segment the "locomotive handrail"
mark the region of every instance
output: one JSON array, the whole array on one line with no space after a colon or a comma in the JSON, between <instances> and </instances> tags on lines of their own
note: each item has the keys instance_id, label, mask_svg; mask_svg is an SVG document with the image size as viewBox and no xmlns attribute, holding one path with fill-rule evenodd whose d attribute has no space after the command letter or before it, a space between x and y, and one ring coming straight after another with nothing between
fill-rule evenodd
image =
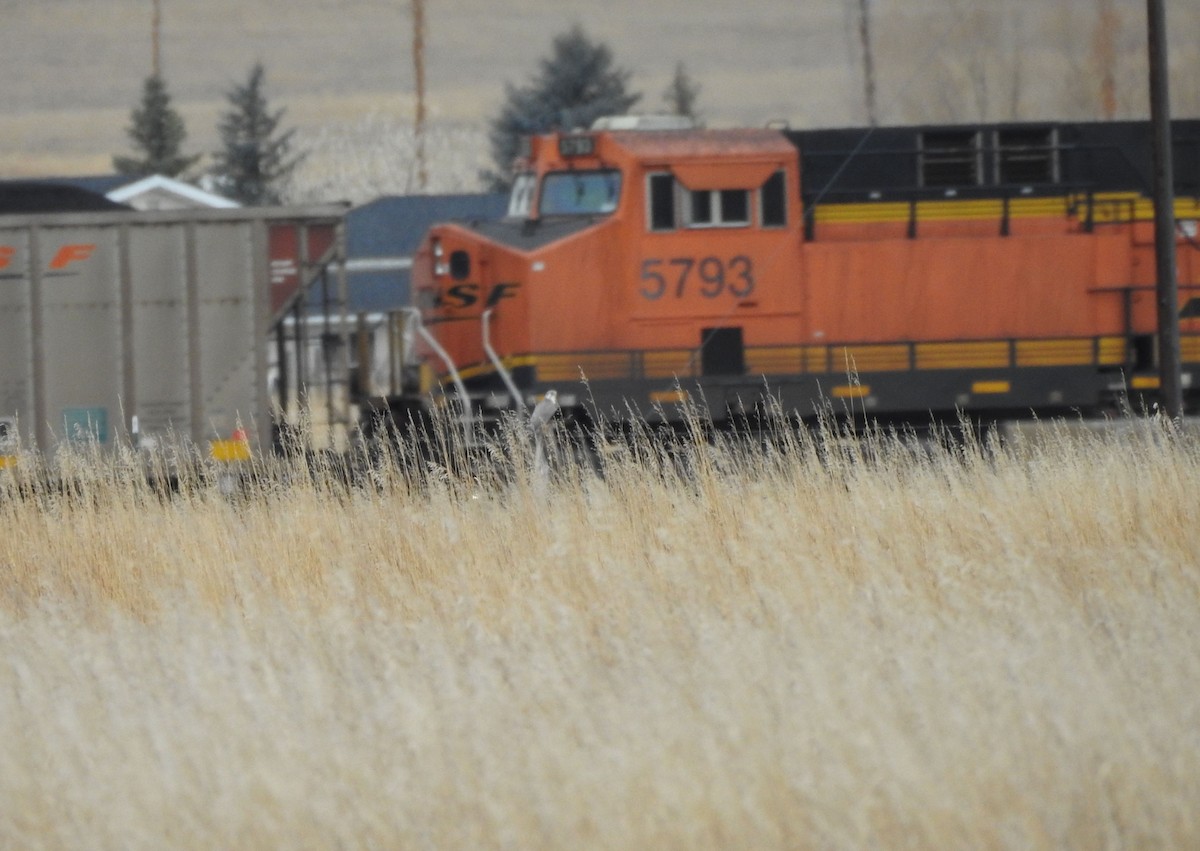
<instances>
[{"instance_id":1,"label":"locomotive handrail","mask_svg":"<svg viewBox=\"0 0 1200 851\"><path fill-rule=\"evenodd\" d=\"M490 319L494 308L488 308L483 313L481 319L481 327L483 348L489 360L495 368L515 402L517 410L523 414L526 409L525 403L509 372L502 362L493 348L490 341Z\"/></svg>"},{"instance_id":2,"label":"locomotive handrail","mask_svg":"<svg viewBox=\"0 0 1200 851\"><path fill-rule=\"evenodd\" d=\"M1116 144L1088 144L1056 143L1043 145L1031 145L1014 148L996 144L981 144L963 148L914 149L907 147L878 148L862 150L860 146L853 149L801 150L802 173L813 170L804 164L813 160L838 160L845 166L851 161L873 158L910 160L915 164L930 154L963 153L991 156L1019 150L1053 153L1063 167L1084 157L1109 156L1119 159L1127 174L1143 178L1135 189L1149 195L1153 189L1138 169L1124 146ZM1003 184L986 181L982 183L957 186L924 187L908 185L876 188L898 190L955 188L960 191L1003 187ZM842 168L819 190L805 192L808 196L823 198L831 192L862 192L866 189L840 189L837 185ZM1200 152L1200 139L1185 137L1174 139L1175 146ZM1033 183L1050 188L1071 185L1058 179ZM1177 194L1184 194L1187 187L1181 176L1177 176Z\"/></svg>"},{"instance_id":3,"label":"locomotive handrail","mask_svg":"<svg viewBox=\"0 0 1200 851\"><path fill-rule=\"evenodd\" d=\"M880 203L906 206L906 234L910 239L918 237L921 204L948 201L992 201L1000 205L997 217L1000 236L1009 236L1013 203L1032 198L1060 198L1065 201L1065 216L1079 219L1085 233L1091 233L1097 225L1124 224L1138 220L1138 206L1149 199L1133 197L1104 197L1114 194L1125 196L1130 193L1112 193L1097 189L1094 184L1073 183L1039 188L1032 194L1020 183L967 188L919 187L888 191L880 190L874 198L864 199L864 192L857 190L843 190L827 193L819 204L811 195L803 194L804 213L803 220L805 241L816 241L817 211L822 208L846 204ZM1184 234L1183 238L1195 247L1200 247L1195 238Z\"/></svg>"},{"instance_id":4,"label":"locomotive handrail","mask_svg":"<svg viewBox=\"0 0 1200 851\"><path fill-rule=\"evenodd\" d=\"M425 327L418 307L405 307L400 310L413 317L415 330L419 334L441 359L449 372L463 406L463 420L464 434L470 444L473 435L474 425L473 416L470 399L458 370L450 356Z\"/></svg>"}]
</instances>

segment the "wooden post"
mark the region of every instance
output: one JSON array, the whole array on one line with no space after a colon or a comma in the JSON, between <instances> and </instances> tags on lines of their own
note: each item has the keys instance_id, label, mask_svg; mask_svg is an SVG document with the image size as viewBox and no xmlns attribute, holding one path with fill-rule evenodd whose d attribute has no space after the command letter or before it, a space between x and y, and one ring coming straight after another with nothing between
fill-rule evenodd
<instances>
[{"instance_id":1,"label":"wooden post","mask_svg":"<svg viewBox=\"0 0 1200 851\"><path fill-rule=\"evenodd\" d=\"M414 128L416 150L415 155L417 167L417 192L423 192L427 189L428 179L425 152L425 128L426 116L425 93L424 36L425 27L424 0L412 0L413 26L413 56L415 75L415 94L416 98Z\"/></svg>"},{"instance_id":2,"label":"wooden post","mask_svg":"<svg viewBox=\"0 0 1200 851\"><path fill-rule=\"evenodd\" d=\"M870 33L869 6L870 0L859 0L859 33L863 54L864 94L868 125L874 127L877 123L876 96L876 89L873 52Z\"/></svg>"}]
</instances>

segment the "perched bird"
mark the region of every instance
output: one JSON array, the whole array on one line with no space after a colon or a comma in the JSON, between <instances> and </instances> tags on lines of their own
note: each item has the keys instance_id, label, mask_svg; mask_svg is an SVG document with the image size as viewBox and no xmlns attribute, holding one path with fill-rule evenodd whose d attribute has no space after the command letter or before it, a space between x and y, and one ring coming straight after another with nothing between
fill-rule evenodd
<instances>
[{"instance_id":1,"label":"perched bird","mask_svg":"<svg viewBox=\"0 0 1200 851\"><path fill-rule=\"evenodd\" d=\"M559 408L556 390L552 389L546 392L544 396L535 407L530 418L530 424L536 434L546 428Z\"/></svg>"},{"instance_id":2,"label":"perched bird","mask_svg":"<svg viewBox=\"0 0 1200 851\"><path fill-rule=\"evenodd\" d=\"M559 408L556 390L550 389L535 407L530 418L530 425L534 440L534 472L533 485L539 495L544 497L549 479L549 465L546 452L545 439L549 424Z\"/></svg>"}]
</instances>

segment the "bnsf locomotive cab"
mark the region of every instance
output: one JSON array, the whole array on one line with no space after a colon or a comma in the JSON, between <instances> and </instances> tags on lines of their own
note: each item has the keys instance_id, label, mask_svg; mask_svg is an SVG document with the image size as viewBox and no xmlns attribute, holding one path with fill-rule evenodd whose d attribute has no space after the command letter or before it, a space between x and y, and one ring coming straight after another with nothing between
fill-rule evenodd
<instances>
[{"instance_id":1,"label":"bnsf locomotive cab","mask_svg":"<svg viewBox=\"0 0 1200 851\"><path fill-rule=\"evenodd\" d=\"M592 129L533 137L516 171L507 217L432 228L414 262L414 294L422 321L423 394L442 386L470 397L472 413L526 406L552 388L564 408L619 420L630 413L679 420L682 398L698 403L717 421L762 405L768 394L786 410L809 416L829 405L849 415L901 419L980 412L993 417L1069 410L1108 411L1120 403L1149 404L1157 387L1149 126L1146 122L1010 124L829 130L696 129L669 118L603 118ZM1196 406L1200 361L1200 121L1174 123L1179 280L1185 405Z\"/></svg>"},{"instance_id":2,"label":"bnsf locomotive cab","mask_svg":"<svg viewBox=\"0 0 1200 851\"><path fill-rule=\"evenodd\" d=\"M776 130L700 130L673 118L602 119L589 131L534 136L516 172L507 217L498 221L438 225L428 235L414 263L414 293L423 321L447 357L426 344L421 355L438 382L449 383L450 362L478 404L507 400L514 385L527 401L548 389L588 378L610 404L618 405L627 382L640 380L667 389L690 370L709 375L744 373L746 345L784 344L793 338L800 307L798 150Z\"/></svg>"}]
</instances>

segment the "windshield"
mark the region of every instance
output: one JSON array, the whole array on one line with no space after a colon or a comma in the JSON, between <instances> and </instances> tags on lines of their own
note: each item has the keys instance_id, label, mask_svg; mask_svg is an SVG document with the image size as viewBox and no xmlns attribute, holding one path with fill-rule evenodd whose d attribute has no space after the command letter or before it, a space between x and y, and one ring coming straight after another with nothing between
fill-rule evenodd
<instances>
[{"instance_id":1,"label":"windshield","mask_svg":"<svg viewBox=\"0 0 1200 851\"><path fill-rule=\"evenodd\" d=\"M620 172L613 170L598 171L559 172L548 174L543 178L539 211L541 216L558 215L587 215L612 213L616 208L619 198L621 177Z\"/></svg>"}]
</instances>

